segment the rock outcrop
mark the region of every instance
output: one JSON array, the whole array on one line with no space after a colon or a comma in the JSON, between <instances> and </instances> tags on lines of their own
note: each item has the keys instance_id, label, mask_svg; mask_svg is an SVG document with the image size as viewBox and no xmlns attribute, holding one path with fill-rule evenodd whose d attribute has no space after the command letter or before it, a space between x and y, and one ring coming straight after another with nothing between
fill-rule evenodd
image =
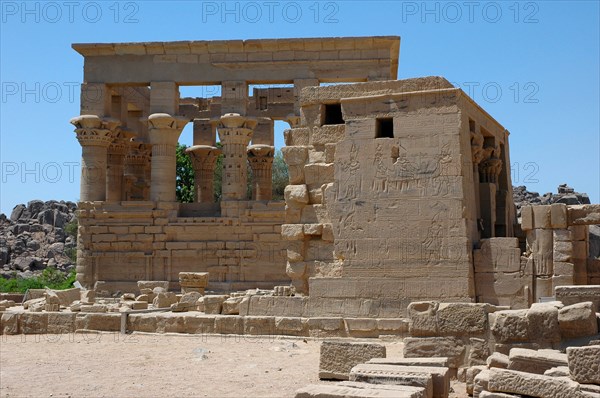
<instances>
[{"instance_id":1,"label":"rock outcrop","mask_svg":"<svg viewBox=\"0 0 600 398\"><path fill-rule=\"evenodd\" d=\"M74 231L69 231L69 224L75 220L77 205L72 202L31 200L27 205L21 204L15 206L9 218L5 214L0 214L0 275L4 277L30 277L48 267L53 267L66 272L70 270L74 265L77 238Z\"/></svg>"}]
</instances>

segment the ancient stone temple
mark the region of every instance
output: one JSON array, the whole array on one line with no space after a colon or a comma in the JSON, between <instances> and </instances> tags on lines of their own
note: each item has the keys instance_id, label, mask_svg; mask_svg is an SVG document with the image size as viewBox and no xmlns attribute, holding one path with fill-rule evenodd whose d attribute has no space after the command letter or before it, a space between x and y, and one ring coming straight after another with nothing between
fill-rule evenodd
<instances>
[{"instance_id":1,"label":"ancient stone temple","mask_svg":"<svg viewBox=\"0 0 600 398\"><path fill-rule=\"evenodd\" d=\"M304 296L252 298L242 315L285 313L289 316L346 315L383 318L403 316L410 301L433 300L453 302L484 301L518 308L547 295L560 283L588 282L571 254L559 255L553 242L574 241L585 235L585 225L574 232L566 204L524 213L523 229L518 223L512 197L508 131L458 88L439 76L397 80L399 37L362 37L349 38L74 44L73 48L85 57L80 116L71 120L82 149L81 199L79 221L78 280L86 287L112 291L135 290L137 280L164 280L179 289L179 272L209 272L208 290L223 291L291 285ZM187 123L193 123L193 146L187 150L195 171L195 204L177 203L175 191L175 152L180 134ZM271 201L275 120L288 121L283 156L289 168L289 184L285 190L285 201ZM220 98L180 98L179 86L221 85ZM218 157L222 156L222 197L218 203L213 199L213 177ZM252 200L247 197L248 164L252 174ZM268 88L248 90L254 84L280 85ZM554 261L563 264L558 275ZM584 251L586 243L574 245Z\"/></svg>"}]
</instances>

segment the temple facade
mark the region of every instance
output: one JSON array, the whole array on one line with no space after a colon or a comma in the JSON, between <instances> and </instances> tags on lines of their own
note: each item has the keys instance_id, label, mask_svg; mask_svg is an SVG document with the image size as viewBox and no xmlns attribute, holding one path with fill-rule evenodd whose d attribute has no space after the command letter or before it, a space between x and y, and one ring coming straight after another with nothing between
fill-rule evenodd
<instances>
[{"instance_id":1,"label":"temple facade","mask_svg":"<svg viewBox=\"0 0 600 398\"><path fill-rule=\"evenodd\" d=\"M554 273L553 246L535 239L556 227L570 232L571 224L529 224L521 229L512 199L508 131L463 92L439 76L397 80L400 37L333 38L92 44L72 45L84 58L84 81L81 88L81 115L71 120L82 149L82 162L77 277L84 286L110 292L135 290L137 280L165 280L178 289L179 272L209 272L209 290L230 292L245 289L291 285L304 296L272 298L286 302L265 304L257 298L245 309L247 315L263 314L275 305L299 316L350 314L358 316L396 317L402 315L411 301L427 300L485 302L520 307L550 294L554 286L569 278ZM176 147L183 128L189 123L193 124L193 146L187 149L195 171L194 203L176 202ZM272 170L274 151L274 122L278 119L289 123L282 152L289 169L289 184L285 190L285 201L272 201ZM221 86L219 98L180 98L179 86ZM214 202L213 178L216 165L222 164L222 198ZM569 218L567 206L553 207L553 217ZM579 273L570 256L571 272L571 285ZM248 169L252 175L252 196L247 195ZM259 84L279 86L256 89L249 95L249 86ZM572 233L573 239L583 236L585 226Z\"/></svg>"}]
</instances>

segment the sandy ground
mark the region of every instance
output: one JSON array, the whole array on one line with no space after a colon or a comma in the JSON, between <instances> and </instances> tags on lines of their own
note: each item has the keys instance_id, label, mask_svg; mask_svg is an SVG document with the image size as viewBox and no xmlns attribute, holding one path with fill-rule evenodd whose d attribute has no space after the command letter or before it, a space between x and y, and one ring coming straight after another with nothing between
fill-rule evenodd
<instances>
[{"instance_id":1,"label":"sandy ground","mask_svg":"<svg viewBox=\"0 0 600 398\"><path fill-rule=\"evenodd\" d=\"M293 397L296 389L312 383L326 383L318 380L319 340L279 337L176 335L131 334L103 333L101 334L35 335L0 336L0 397L7 397L262 397ZM385 342L388 356L401 356L402 342ZM464 385L452 385L458 391L464 391ZM463 397L454 393L453 397Z\"/></svg>"}]
</instances>

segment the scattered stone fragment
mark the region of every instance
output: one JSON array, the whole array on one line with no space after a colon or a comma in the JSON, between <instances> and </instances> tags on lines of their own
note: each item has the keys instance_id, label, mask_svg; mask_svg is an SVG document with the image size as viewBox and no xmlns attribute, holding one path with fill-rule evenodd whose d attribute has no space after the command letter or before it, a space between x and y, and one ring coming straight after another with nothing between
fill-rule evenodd
<instances>
[{"instance_id":1,"label":"scattered stone fragment","mask_svg":"<svg viewBox=\"0 0 600 398\"><path fill-rule=\"evenodd\" d=\"M489 368L495 367L498 368L504 368L504 369L508 368L509 360L509 356L501 353L499 352L495 352L487 358L486 363Z\"/></svg>"},{"instance_id":2,"label":"scattered stone fragment","mask_svg":"<svg viewBox=\"0 0 600 398\"><path fill-rule=\"evenodd\" d=\"M518 348L510 349L508 369L513 370L543 375L546 370L559 366L567 366L567 355L553 350L533 350Z\"/></svg>"},{"instance_id":3,"label":"scattered stone fragment","mask_svg":"<svg viewBox=\"0 0 600 398\"><path fill-rule=\"evenodd\" d=\"M501 392L524 395L535 397L557 397L584 398L578 383L566 378L558 378L535 374L503 369L493 368L488 371L490 372L488 387L488 391L495 392Z\"/></svg>"},{"instance_id":4,"label":"scattered stone fragment","mask_svg":"<svg viewBox=\"0 0 600 398\"><path fill-rule=\"evenodd\" d=\"M565 339L575 338L596 335L598 332L598 324L594 307L593 302L583 302L564 307L559 311L558 318L561 335Z\"/></svg>"},{"instance_id":5,"label":"scattered stone fragment","mask_svg":"<svg viewBox=\"0 0 600 398\"><path fill-rule=\"evenodd\" d=\"M576 382L587 384L596 384L600 385L600 345L594 345L596 346L574 347L567 348L568 366L571 376Z\"/></svg>"},{"instance_id":6,"label":"scattered stone fragment","mask_svg":"<svg viewBox=\"0 0 600 398\"><path fill-rule=\"evenodd\" d=\"M373 358L384 358L386 355L386 349L384 345L375 343L363 343L339 341L323 341L320 348L319 379L325 379L348 380L351 369L358 364L366 362Z\"/></svg>"}]
</instances>

